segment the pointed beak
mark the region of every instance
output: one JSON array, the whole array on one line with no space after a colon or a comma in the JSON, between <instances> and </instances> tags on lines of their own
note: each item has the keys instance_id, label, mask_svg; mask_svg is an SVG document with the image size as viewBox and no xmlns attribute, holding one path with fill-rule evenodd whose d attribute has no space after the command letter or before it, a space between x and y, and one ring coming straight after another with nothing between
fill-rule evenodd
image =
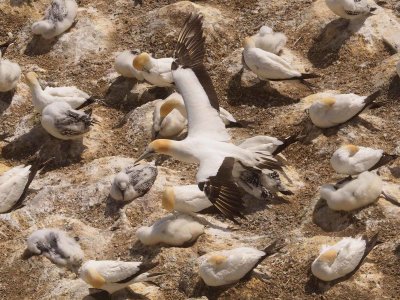
<instances>
[{"instance_id":1,"label":"pointed beak","mask_svg":"<svg viewBox=\"0 0 400 300\"><path fill-rule=\"evenodd\" d=\"M149 157L154 154L154 152L150 150L146 149L139 157L134 163L135 164L144 159Z\"/></svg>"}]
</instances>

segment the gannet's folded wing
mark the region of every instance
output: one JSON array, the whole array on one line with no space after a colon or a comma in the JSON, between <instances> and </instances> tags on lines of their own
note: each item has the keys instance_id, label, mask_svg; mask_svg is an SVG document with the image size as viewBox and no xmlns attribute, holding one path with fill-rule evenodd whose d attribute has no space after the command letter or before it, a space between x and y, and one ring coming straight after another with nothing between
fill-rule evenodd
<instances>
[{"instance_id":1,"label":"gannet's folded wing","mask_svg":"<svg viewBox=\"0 0 400 300\"><path fill-rule=\"evenodd\" d=\"M211 79L203 65L203 60L205 51L204 46L204 40L202 26L202 17L197 15L190 15L181 31L175 53L176 60L172 63L172 71L175 84L183 98L188 115L188 138L193 137L199 137L221 141L229 141L230 137L219 115L219 111L218 98Z\"/></svg>"},{"instance_id":2,"label":"gannet's folded wing","mask_svg":"<svg viewBox=\"0 0 400 300\"><path fill-rule=\"evenodd\" d=\"M72 136L84 134L90 130L90 126L95 122L91 117L91 111L88 113L75 110L68 110L64 117L56 120L55 126L59 132L63 135L68 136Z\"/></svg>"},{"instance_id":3,"label":"gannet's folded wing","mask_svg":"<svg viewBox=\"0 0 400 300\"><path fill-rule=\"evenodd\" d=\"M64 97L81 97L86 99L90 98L90 95L80 90L74 86L70 86L72 87L46 87L43 91L53 96Z\"/></svg>"},{"instance_id":4,"label":"gannet's folded wing","mask_svg":"<svg viewBox=\"0 0 400 300\"><path fill-rule=\"evenodd\" d=\"M65 3L61 3L63 1L58 0L52 2L47 12L46 13L45 19L48 19L54 22L59 22L64 20L64 19L68 14L68 12L65 6Z\"/></svg>"}]
</instances>

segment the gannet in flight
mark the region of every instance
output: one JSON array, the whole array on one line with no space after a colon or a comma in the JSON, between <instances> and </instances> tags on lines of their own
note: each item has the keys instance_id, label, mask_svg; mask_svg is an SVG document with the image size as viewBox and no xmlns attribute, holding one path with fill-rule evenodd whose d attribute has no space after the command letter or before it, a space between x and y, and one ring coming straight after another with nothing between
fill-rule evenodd
<instances>
[{"instance_id":1,"label":"gannet in flight","mask_svg":"<svg viewBox=\"0 0 400 300\"><path fill-rule=\"evenodd\" d=\"M287 42L287 38L285 34L280 32L274 32L273 29L267 26L262 26L257 34L256 34L251 37L255 43L255 47L259 48L265 51L270 52L277 55L282 51Z\"/></svg>"},{"instance_id":2,"label":"gannet in flight","mask_svg":"<svg viewBox=\"0 0 400 300\"><path fill-rule=\"evenodd\" d=\"M164 274L165 273L148 273L159 264L158 263L146 262L127 262L123 261L101 260L98 261L94 260L89 260L83 264L78 273L81 279L94 288L104 290L111 294L115 293L117 291L127 287L136 282L140 282L151 281Z\"/></svg>"},{"instance_id":3,"label":"gannet in flight","mask_svg":"<svg viewBox=\"0 0 400 300\"><path fill-rule=\"evenodd\" d=\"M245 37L243 44L244 48L243 53L243 62L245 67L246 67L254 73L262 80L274 81L289 80L293 80L297 79L303 81L306 79L316 78L320 76L310 73L302 73L294 68L285 60L276 54L257 48L254 39L251 37Z\"/></svg>"},{"instance_id":4,"label":"gannet in flight","mask_svg":"<svg viewBox=\"0 0 400 300\"><path fill-rule=\"evenodd\" d=\"M361 173L365 171L370 171L378 168L398 158L398 155L391 155L386 153L382 150L348 144L341 147L334 152L330 160L331 165L336 172L340 174L355 175Z\"/></svg>"},{"instance_id":5,"label":"gannet in flight","mask_svg":"<svg viewBox=\"0 0 400 300\"><path fill-rule=\"evenodd\" d=\"M78 6L75 0L53 0L47 10L43 19L43 20L35 22L32 26L32 30L33 34L40 35L46 39L50 39L55 37L61 34L70 28L74 22L75 18L77 14Z\"/></svg>"},{"instance_id":6,"label":"gannet in flight","mask_svg":"<svg viewBox=\"0 0 400 300\"><path fill-rule=\"evenodd\" d=\"M309 110L309 116L314 125L321 128L327 128L336 126L346 122L356 117L368 107L372 105L375 100L380 96L380 90L368 96L359 96L355 94L337 94L324 92L311 95L305 98L310 99L314 101Z\"/></svg>"},{"instance_id":7,"label":"gannet in flight","mask_svg":"<svg viewBox=\"0 0 400 300\"><path fill-rule=\"evenodd\" d=\"M337 15L345 19L355 19L368 16L378 8L369 6L368 0L325 0L326 4L331 11Z\"/></svg>"},{"instance_id":8,"label":"gannet in flight","mask_svg":"<svg viewBox=\"0 0 400 300\"><path fill-rule=\"evenodd\" d=\"M124 77L131 78L135 78L140 81L144 80L144 76L143 76L142 72L134 68L132 63L135 58L139 53L136 51L130 51L128 50L121 53L116 57L114 67L117 72Z\"/></svg>"},{"instance_id":9,"label":"gannet in flight","mask_svg":"<svg viewBox=\"0 0 400 300\"><path fill-rule=\"evenodd\" d=\"M157 153L171 156L181 161L200 164L196 177L199 188L205 192L209 200L226 216L232 220L236 217L244 217L242 213L243 207L239 186L247 192L255 195L262 194L267 190L274 192L279 191L286 192L279 179L279 175L275 170L281 170L281 164L272 157L269 152L247 150L230 143L230 137L219 115L218 97L213 87L212 82L202 62L205 53L202 26L202 16L196 15L190 15L178 38L178 43L175 53L176 60L172 63L172 73L175 84L184 101L188 116L188 136L181 141L158 139L150 143L138 161Z\"/></svg>"},{"instance_id":10,"label":"gannet in flight","mask_svg":"<svg viewBox=\"0 0 400 300\"><path fill-rule=\"evenodd\" d=\"M153 115L153 137L158 138L178 139L186 132L187 122L187 114L183 98L180 94L175 92L169 96L164 100L157 103ZM234 127L241 126L229 112L221 107L220 108L220 116L222 120L227 127Z\"/></svg>"},{"instance_id":11,"label":"gannet in flight","mask_svg":"<svg viewBox=\"0 0 400 300\"><path fill-rule=\"evenodd\" d=\"M207 286L221 286L231 284L236 282L247 275L250 275L253 269L255 268L264 260L269 256L275 253L275 252L281 248L276 248L276 241L263 251L248 247L241 247L228 250L217 251L206 254L198 258L199 264L199 274Z\"/></svg>"},{"instance_id":12,"label":"gannet in flight","mask_svg":"<svg viewBox=\"0 0 400 300\"><path fill-rule=\"evenodd\" d=\"M93 102L91 97L86 93L80 90L76 86L64 87L46 87L43 91L38 80L38 75L34 72L30 72L26 74L26 80L31 92L32 100L34 107L37 112L41 113L46 106L52 103L57 102L64 102L70 105L74 109L81 107L85 104L89 104Z\"/></svg>"},{"instance_id":13,"label":"gannet in flight","mask_svg":"<svg viewBox=\"0 0 400 300\"><path fill-rule=\"evenodd\" d=\"M182 246L196 241L199 236L204 233L204 226L188 215L182 214L178 214L174 215L170 215L159 220L149 227L145 226L140 227L136 232L136 235L141 242L145 245L155 245L161 243L174 246Z\"/></svg>"},{"instance_id":14,"label":"gannet in flight","mask_svg":"<svg viewBox=\"0 0 400 300\"><path fill-rule=\"evenodd\" d=\"M72 238L64 231L52 228L44 229L37 230L30 235L27 240L27 248L23 254L23 258L26 259L36 255L42 255L49 259L53 263L61 267L65 267L75 272L76 272L81 265L84 257L84 254L80 246L76 240Z\"/></svg>"},{"instance_id":15,"label":"gannet in flight","mask_svg":"<svg viewBox=\"0 0 400 300\"><path fill-rule=\"evenodd\" d=\"M343 277L347 275L350 276L356 272L360 267L364 259L375 246L378 239L377 233L370 241L365 238L344 238L333 246L325 245L322 246L319 256L314 261L311 266L311 270L313 275L323 281L332 281Z\"/></svg>"},{"instance_id":16,"label":"gannet in flight","mask_svg":"<svg viewBox=\"0 0 400 300\"><path fill-rule=\"evenodd\" d=\"M13 90L17 85L21 76L21 69L19 65L4 58L7 49L12 43L12 37L10 40L0 46L0 92L7 92Z\"/></svg>"},{"instance_id":17,"label":"gannet in flight","mask_svg":"<svg viewBox=\"0 0 400 300\"><path fill-rule=\"evenodd\" d=\"M112 184L110 195L114 200L121 201L131 201L146 194L153 185L156 179L158 174L157 167L147 164L141 164L128 167L124 170L118 173L115 177Z\"/></svg>"},{"instance_id":18,"label":"gannet in flight","mask_svg":"<svg viewBox=\"0 0 400 300\"><path fill-rule=\"evenodd\" d=\"M365 171L359 175L356 179L344 181L335 185L329 184L323 185L320 192L321 198L326 201L330 209L338 211L351 211L369 205L378 199L382 192L383 183L379 176L371 172Z\"/></svg>"},{"instance_id":19,"label":"gannet in flight","mask_svg":"<svg viewBox=\"0 0 400 300\"><path fill-rule=\"evenodd\" d=\"M145 80L152 84L156 86L163 87L173 86L173 80L171 70L171 65L173 61L173 58L161 58L157 59L152 57L149 53L143 52L135 57L132 63L133 67L141 72Z\"/></svg>"},{"instance_id":20,"label":"gannet in flight","mask_svg":"<svg viewBox=\"0 0 400 300\"><path fill-rule=\"evenodd\" d=\"M92 110L82 111L72 109L70 105L65 102L55 102L48 105L42 110L41 123L44 129L51 135L59 139L66 140L79 139L85 134L90 131L90 126L97 122L92 117Z\"/></svg>"}]
</instances>

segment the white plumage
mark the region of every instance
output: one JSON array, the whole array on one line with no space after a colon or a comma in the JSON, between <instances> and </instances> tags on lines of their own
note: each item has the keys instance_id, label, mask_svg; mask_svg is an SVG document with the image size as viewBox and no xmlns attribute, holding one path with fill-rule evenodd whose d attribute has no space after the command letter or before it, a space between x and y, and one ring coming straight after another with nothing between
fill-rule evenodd
<instances>
[{"instance_id":1,"label":"white plumage","mask_svg":"<svg viewBox=\"0 0 400 300\"><path fill-rule=\"evenodd\" d=\"M143 244L148 245L155 245L161 243L174 246L181 246L187 243L194 242L200 235L204 233L204 226L195 220L190 216L182 214L170 215L159 220L149 227L144 226L139 228L136 232L136 235Z\"/></svg>"},{"instance_id":2,"label":"white plumage","mask_svg":"<svg viewBox=\"0 0 400 300\"><path fill-rule=\"evenodd\" d=\"M30 235L27 240L27 249L25 254L29 256L36 255L42 255L49 259L53 263L61 267L66 267L74 271L75 271L81 266L84 255L79 244L64 231L52 228L44 229L37 230Z\"/></svg>"},{"instance_id":3,"label":"white plumage","mask_svg":"<svg viewBox=\"0 0 400 300\"><path fill-rule=\"evenodd\" d=\"M309 109L309 116L314 125L321 128L329 128L344 123L353 117L367 107L369 103L373 101L375 95L368 96L359 96L355 94L337 94L325 92L311 95L304 99L307 101L311 100L313 102Z\"/></svg>"},{"instance_id":4,"label":"white plumage","mask_svg":"<svg viewBox=\"0 0 400 300\"><path fill-rule=\"evenodd\" d=\"M377 149L373 149L368 147L364 147L352 145L344 145L335 151L332 156L330 162L333 168L337 173L351 175L355 175L368 170L377 164L380 160L384 154L383 150Z\"/></svg>"},{"instance_id":5,"label":"white plumage","mask_svg":"<svg viewBox=\"0 0 400 300\"><path fill-rule=\"evenodd\" d=\"M95 288L104 290L111 294L128 286L136 282L150 281L156 277L151 274L146 272L155 266L157 264L151 264L147 265L141 262L130 262L120 261L102 260L100 261L90 260L85 262L79 270L79 274L80 278L90 285Z\"/></svg>"},{"instance_id":6,"label":"white plumage","mask_svg":"<svg viewBox=\"0 0 400 300\"><path fill-rule=\"evenodd\" d=\"M155 181L158 173L156 167L152 165L144 164L140 164L138 165L131 166L120 172L116 175L113 181L110 193L111 197L115 200L120 201L130 201L142 196L151 188Z\"/></svg>"},{"instance_id":7,"label":"white plumage","mask_svg":"<svg viewBox=\"0 0 400 300\"><path fill-rule=\"evenodd\" d=\"M162 200L162 207L168 211L173 211L173 210L184 213L196 213L201 211L213 205L208 199L203 191L201 191L197 185L185 185L181 186L171 186L164 189Z\"/></svg>"},{"instance_id":8,"label":"white plumage","mask_svg":"<svg viewBox=\"0 0 400 300\"><path fill-rule=\"evenodd\" d=\"M144 52L136 56L133 61L133 67L137 70L141 71L144 79L155 86L164 87L173 85L173 80L171 72L171 65L173 61L173 58L162 58L158 59L151 57L148 53Z\"/></svg>"},{"instance_id":9,"label":"white plumage","mask_svg":"<svg viewBox=\"0 0 400 300\"><path fill-rule=\"evenodd\" d=\"M31 92L32 100L34 107L37 112L41 113L46 106L52 103L57 102L64 102L68 104L73 108L77 108L87 101L91 96L80 90L74 86L68 87L47 87L43 91L40 85L37 74L33 72L29 72L26 76L27 82Z\"/></svg>"},{"instance_id":10,"label":"white plumage","mask_svg":"<svg viewBox=\"0 0 400 300\"><path fill-rule=\"evenodd\" d=\"M74 22L75 18L77 14L78 6L75 0L53 0L47 10L43 19L43 20L35 22L32 26L32 30L33 34L40 35L46 39L50 39L55 37L61 34L70 28Z\"/></svg>"},{"instance_id":11,"label":"white plumage","mask_svg":"<svg viewBox=\"0 0 400 300\"><path fill-rule=\"evenodd\" d=\"M133 67L133 61L137 55L138 54L136 51L132 51L126 50L121 53L116 57L114 67L116 71L117 72L124 77L131 78L135 78L140 81L144 80L144 77L141 71L138 70Z\"/></svg>"},{"instance_id":12,"label":"white plumage","mask_svg":"<svg viewBox=\"0 0 400 300\"><path fill-rule=\"evenodd\" d=\"M377 8L372 7L368 4L368 0L325 0L326 3L329 9L337 15L343 18L348 19L355 19L367 16Z\"/></svg>"},{"instance_id":13,"label":"white plumage","mask_svg":"<svg viewBox=\"0 0 400 300\"><path fill-rule=\"evenodd\" d=\"M357 178L339 185L337 189L332 184L323 185L320 192L321 198L326 200L328 205L332 210L343 211L351 211L363 207L372 203L379 197L382 191L383 185L382 181L378 175L370 172L362 172Z\"/></svg>"},{"instance_id":14,"label":"white plumage","mask_svg":"<svg viewBox=\"0 0 400 300\"><path fill-rule=\"evenodd\" d=\"M324 281L331 281L342 277L350 273L358 266L364 255L366 247L366 241L360 238L344 238L333 246L325 245L322 246L319 256L313 261L311 268L313 275Z\"/></svg>"},{"instance_id":15,"label":"white plumage","mask_svg":"<svg viewBox=\"0 0 400 300\"><path fill-rule=\"evenodd\" d=\"M271 154L280 146L284 143L278 139L274 137L266 136L253 136L255 137L251 137L239 142L238 146L242 148L254 151L265 151Z\"/></svg>"},{"instance_id":16,"label":"white plumage","mask_svg":"<svg viewBox=\"0 0 400 300\"><path fill-rule=\"evenodd\" d=\"M274 32L273 29L267 26L262 26L257 34L256 34L251 37L254 41L256 47L268 52L278 55L283 49L287 42L287 38L285 34L280 32Z\"/></svg>"},{"instance_id":17,"label":"white plumage","mask_svg":"<svg viewBox=\"0 0 400 300\"><path fill-rule=\"evenodd\" d=\"M0 49L0 92L6 92L14 89L17 85L21 76L21 70L20 66L16 63L15 63L3 58L3 53Z\"/></svg>"},{"instance_id":18,"label":"white plumage","mask_svg":"<svg viewBox=\"0 0 400 300\"><path fill-rule=\"evenodd\" d=\"M43 109L41 119L41 123L44 129L51 135L59 139L66 140L79 139L85 134L90 131L90 126L95 122L91 117L91 111L87 112L72 109L70 105L64 102L55 102L48 105Z\"/></svg>"},{"instance_id":19,"label":"white plumage","mask_svg":"<svg viewBox=\"0 0 400 300\"><path fill-rule=\"evenodd\" d=\"M244 45L243 56L246 66L262 80L274 80L297 79L301 79L306 75L295 69L285 60L279 56L275 54L256 47L255 42L252 37L247 37L244 41Z\"/></svg>"},{"instance_id":20,"label":"white plumage","mask_svg":"<svg viewBox=\"0 0 400 300\"><path fill-rule=\"evenodd\" d=\"M20 165L9 170L0 176L0 214L9 211L20 198L24 191L29 178L31 166L30 165L26 166Z\"/></svg>"},{"instance_id":21,"label":"white plumage","mask_svg":"<svg viewBox=\"0 0 400 300\"><path fill-rule=\"evenodd\" d=\"M265 252L252 248L246 247L241 247L230 250L225 250L213 252L204 255L199 258L199 274L204 281L209 286L220 286L230 284L238 281L256 266L259 262L266 254Z\"/></svg>"}]
</instances>

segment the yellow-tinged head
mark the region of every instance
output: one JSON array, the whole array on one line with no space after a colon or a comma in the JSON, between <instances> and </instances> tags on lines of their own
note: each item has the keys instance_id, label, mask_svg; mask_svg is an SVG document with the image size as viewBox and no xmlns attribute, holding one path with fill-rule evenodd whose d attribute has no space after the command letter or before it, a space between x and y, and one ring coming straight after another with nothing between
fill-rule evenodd
<instances>
[{"instance_id":1,"label":"yellow-tinged head","mask_svg":"<svg viewBox=\"0 0 400 300\"><path fill-rule=\"evenodd\" d=\"M331 107L336 103L336 99L332 97L326 97L322 99L321 98L320 102L329 107Z\"/></svg>"},{"instance_id":2,"label":"yellow-tinged head","mask_svg":"<svg viewBox=\"0 0 400 300\"><path fill-rule=\"evenodd\" d=\"M359 151L359 147L355 145L351 144L347 144L349 145L345 145L345 147L349 153L351 157L352 156L354 155Z\"/></svg>"},{"instance_id":3,"label":"yellow-tinged head","mask_svg":"<svg viewBox=\"0 0 400 300\"><path fill-rule=\"evenodd\" d=\"M214 255L208 258L208 262L213 265L217 266L225 262L226 262L227 258L226 256L222 255Z\"/></svg>"},{"instance_id":4,"label":"yellow-tinged head","mask_svg":"<svg viewBox=\"0 0 400 300\"><path fill-rule=\"evenodd\" d=\"M140 161L154 154L166 154L168 155L170 153L172 141L167 139L156 139L149 144L146 149L138 159L137 159L135 163Z\"/></svg>"},{"instance_id":5,"label":"yellow-tinged head","mask_svg":"<svg viewBox=\"0 0 400 300\"><path fill-rule=\"evenodd\" d=\"M25 77L26 77L27 82L29 86L35 85L39 83L38 80L38 75L34 72L28 72Z\"/></svg>"},{"instance_id":6,"label":"yellow-tinged head","mask_svg":"<svg viewBox=\"0 0 400 300\"><path fill-rule=\"evenodd\" d=\"M178 99L174 98L166 100L161 106L160 109L160 116L164 118L165 117L174 109L179 107L182 106L182 102Z\"/></svg>"},{"instance_id":7,"label":"yellow-tinged head","mask_svg":"<svg viewBox=\"0 0 400 300\"><path fill-rule=\"evenodd\" d=\"M135 57L132 64L134 68L140 71L142 71L145 66L150 62L151 58L151 57L148 53L144 52Z\"/></svg>"},{"instance_id":8,"label":"yellow-tinged head","mask_svg":"<svg viewBox=\"0 0 400 300\"><path fill-rule=\"evenodd\" d=\"M243 47L246 48L253 48L255 47L255 43L253 39L254 38L247 36L249 37L246 37L243 41Z\"/></svg>"},{"instance_id":9,"label":"yellow-tinged head","mask_svg":"<svg viewBox=\"0 0 400 300\"><path fill-rule=\"evenodd\" d=\"M168 211L173 211L175 206L175 195L173 187L166 187L163 193L162 200L162 207Z\"/></svg>"},{"instance_id":10,"label":"yellow-tinged head","mask_svg":"<svg viewBox=\"0 0 400 300\"><path fill-rule=\"evenodd\" d=\"M328 250L321 254L321 256L319 258L320 261L325 262L331 264L334 262L337 257L338 253L336 250L332 249L330 250Z\"/></svg>"},{"instance_id":11,"label":"yellow-tinged head","mask_svg":"<svg viewBox=\"0 0 400 300\"><path fill-rule=\"evenodd\" d=\"M104 285L106 281L96 270L89 268L83 279L92 286L99 289Z\"/></svg>"}]
</instances>

